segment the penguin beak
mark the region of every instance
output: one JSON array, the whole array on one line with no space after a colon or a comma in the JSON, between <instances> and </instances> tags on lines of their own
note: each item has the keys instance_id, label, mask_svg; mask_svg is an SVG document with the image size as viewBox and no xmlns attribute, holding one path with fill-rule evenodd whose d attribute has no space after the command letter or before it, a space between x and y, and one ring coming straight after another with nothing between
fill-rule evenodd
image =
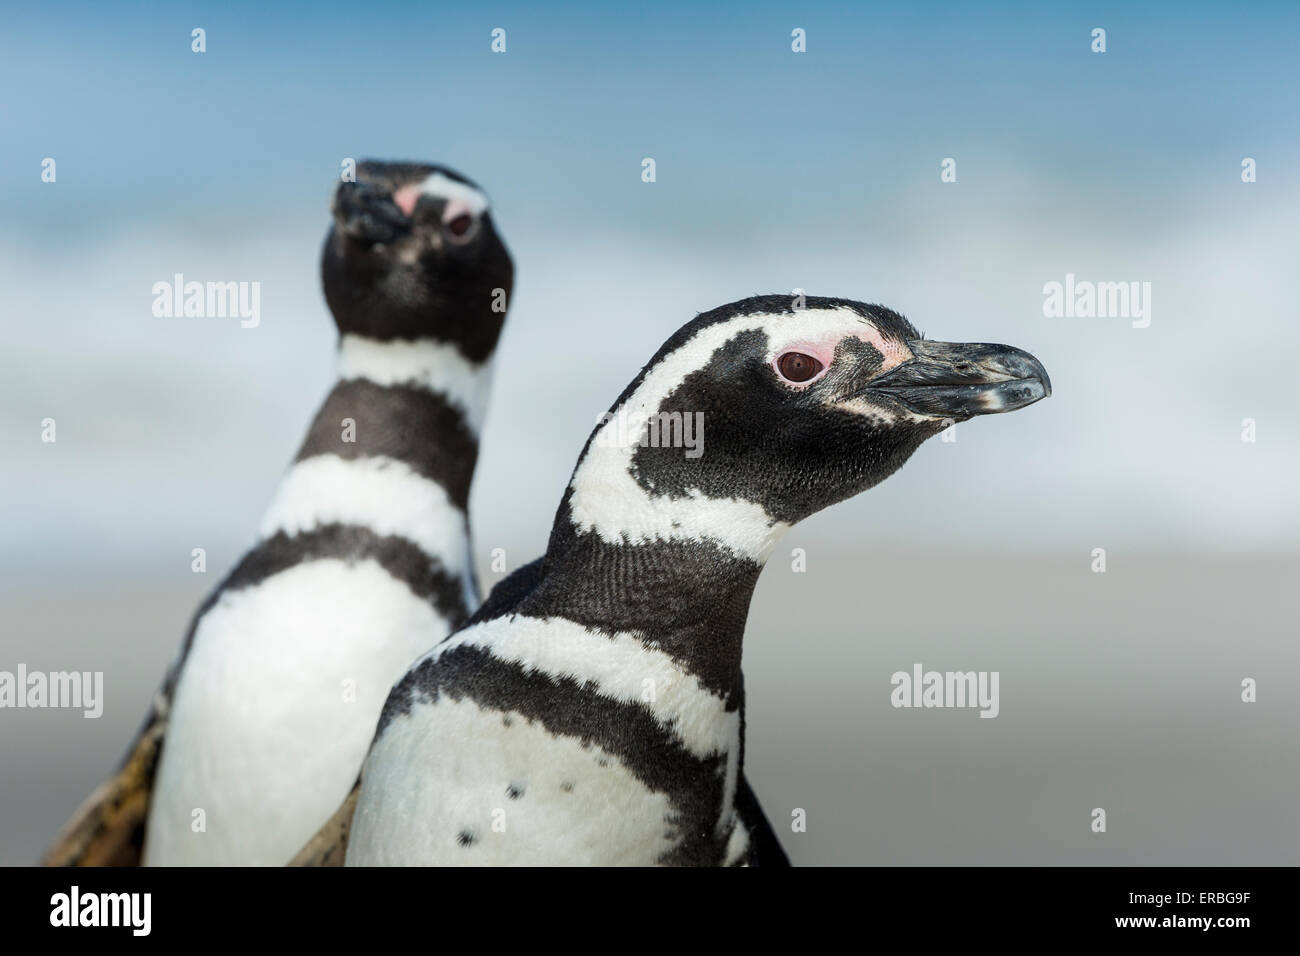
<instances>
[{"instance_id":1,"label":"penguin beak","mask_svg":"<svg viewBox=\"0 0 1300 956\"><path fill-rule=\"evenodd\" d=\"M1031 354L1009 346L977 343L952 343L917 340L906 343L913 357L872 380L867 390L892 398L914 413L945 419L963 420L980 415L1003 413L1020 409L1051 395L1051 382L1043 365Z\"/></svg>"},{"instance_id":2,"label":"penguin beak","mask_svg":"<svg viewBox=\"0 0 1300 956\"><path fill-rule=\"evenodd\" d=\"M335 192L332 209L336 227L341 233L358 242L366 244L389 243L411 228L409 217L399 206L392 191L383 186L359 180L340 183Z\"/></svg>"}]
</instances>

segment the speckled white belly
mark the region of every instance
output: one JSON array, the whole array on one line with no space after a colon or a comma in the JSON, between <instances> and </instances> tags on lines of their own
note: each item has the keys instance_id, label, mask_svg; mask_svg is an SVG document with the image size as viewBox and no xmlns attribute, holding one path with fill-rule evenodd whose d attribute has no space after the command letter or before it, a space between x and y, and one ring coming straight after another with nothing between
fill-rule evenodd
<instances>
[{"instance_id":1,"label":"speckled white belly","mask_svg":"<svg viewBox=\"0 0 1300 956\"><path fill-rule=\"evenodd\" d=\"M665 822L673 807L666 794L649 791L615 756L571 737L554 735L540 724L513 713L484 709L470 699L455 700L444 695L435 702L417 703L408 715L395 717L372 749L352 826L347 856L347 865L653 865L672 847Z\"/></svg>"}]
</instances>

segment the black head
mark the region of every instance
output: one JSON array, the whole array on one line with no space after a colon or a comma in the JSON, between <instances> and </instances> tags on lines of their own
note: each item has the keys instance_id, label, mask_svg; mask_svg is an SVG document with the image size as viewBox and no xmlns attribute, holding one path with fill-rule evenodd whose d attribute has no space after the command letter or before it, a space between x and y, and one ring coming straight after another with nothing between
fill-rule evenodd
<instances>
[{"instance_id":1,"label":"black head","mask_svg":"<svg viewBox=\"0 0 1300 956\"><path fill-rule=\"evenodd\" d=\"M513 281L513 262L493 223L485 194L470 180L447 168L428 164L367 162L358 163L355 181L339 183L332 204L333 222L322 254L322 275L326 299L340 331L381 340L430 338L456 345L469 361L481 362L491 355L501 331Z\"/></svg>"},{"instance_id":2,"label":"black head","mask_svg":"<svg viewBox=\"0 0 1300 956\"><path fill-rule=\"evenodd\" d=\"M1041 364L1028 353L1006 346L927 342L905 318L889 309L841 299L810 297L798 303L787 295L750 298L698 316L669 339L597 427L574 474L561 514L577 534L594 531L610 543L641 543L657 540L704 540L761 561L781 532L800 519L875 485L899 469L921 443L959 420L1022 408L1050 394L1050 382Z\"/></svg>"}]
</instances>

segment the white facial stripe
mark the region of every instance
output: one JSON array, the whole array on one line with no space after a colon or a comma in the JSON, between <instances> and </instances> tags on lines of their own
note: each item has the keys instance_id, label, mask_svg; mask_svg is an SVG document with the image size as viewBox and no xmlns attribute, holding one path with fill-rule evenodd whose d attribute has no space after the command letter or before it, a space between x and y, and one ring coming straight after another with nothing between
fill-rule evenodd
<instances>
[{"instance_id":1,"label":"white facial stripe","mask_svg":"<svg viewBox=\"0 0 1300 956\"><path fill-rule=\"evenodd\" d=\"M382 536L398 536L408 539L453 574L469 577L468 530L465 515L454 505L441 485L419 474L399 460L379 456L347 460L334 455L318 455L296 463L282 481L259 530L264 539L280 531L292 535L333 523L360 525Z\"/></svg>"},{"instance_id":2,"label":"white facial stripe","mask_svg":"<svg viewBox=\"0 0 1300 956\"><path fill-rule=\"evenodd\" d=\"M434 659L455 646L474 646L487 650L495 657L556 678L572 678L583 684L595 684L595 692L619 702L646 705L661 726L670 731L693 755L704 758L728 752L733 756L728 768L728 804L734 792L739 753L739 711L727 711L725 700L709 690L668 655L644 643L631 633L601 634L563 618L538 619L518 616L491 620L458 633L429 652L425 659ZM648 687L653 689L652 700L646 700Z\"/></svg>"},{"instance_id":3,"label":"white facial stripe","mask_svg":"<svg viewBox=\"0 0 1300 956\"><path fill-rule=\"evenodd\" d=\"M441 173L433 173L420 184L420 191L426 195L445 200L458 200L465 203L474 215L480 215L488 209L490 205L487 196L472 186L452 179Z\"/></svg>"},{"instance_id":4,"label":"white facial stripe","mask_svg":"<svg viewBox=\"0 0 1300 956\"><path fill-rule=\"evenodd\" d=\"M939 416L927 416L907 410L894 411L872 403L861 397L853 397L836 403L832 406L874 421L880 424L895 424L899 422L928 423L935 421Z\"/></svg>"},{"instance_id":5,"label":"white facial stripe","mask_svg":"<svg viewBox=\"0 0 1300 956\"><path fill-rule=\"evenodd\" d=\"M459 408L474 434L479 434L486 412L491 382L491 365L471 363L454 346L428 339L382 341L347 333L341 338L339 350L339 377L343 380L365 380L381 386L408 385L424 388L442 395Z\"/></svg>"},{"instance_id":6,"label":"white facial stripe","mask_svg":"<svg viewBox=\"0 0 1300 956\"><path fill-rule=\"evenodd\" d=\"M740 555L763 563L789 525L772 518L760 504L742 499L713 499L692 488L685 499L649 494L632 476L632 462L637 444L619 441L616 429L655 414L664 400L689 374L706 366L718 349L743 332L759 329L768 335L769 361L796 342L813 337L854 335L874 343L888 357L898 353L865 318L850 309L807 309L792 313L746 315L703 328L678 349L661 359L646 375L638 387L615 416L602 425L573 477L570 503L574 523L580 531L594 531L608 544L647 543L656 540L709 540Z\"/></svg>"}]
</instances>

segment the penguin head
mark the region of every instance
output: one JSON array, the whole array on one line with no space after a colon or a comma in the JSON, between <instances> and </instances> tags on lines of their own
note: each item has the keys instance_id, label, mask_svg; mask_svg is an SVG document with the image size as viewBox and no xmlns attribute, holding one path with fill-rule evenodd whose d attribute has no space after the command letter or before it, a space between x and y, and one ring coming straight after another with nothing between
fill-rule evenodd
<instances>
[{"instance_id":1,"label":"penguin head","mask_svg":"<svg viewBox=\"0 0 1300 956\"><path fill-rule=\"evenodd\" d=\"M898 470L923 442L958 421L1023 408L1051 394L1049 376L1035 357L1010 346L929 342L901 315L884 307L835 298L766 296L739 301L698 316L670 338L599 423L574 474L563 506L576 533L596 532L609 543L636 544L658 539L704 540L761 561L781 532L814 512L870 488Z\"/></svg>"},{"instance_id":2,"label":"penguin head","mask_svg":"<svg viewBox=\"0 0 1300 956\"><path fill-rule=\"evenodd\" d=\"M493 222L485 193L467 178L447 168L428 164L365 161L357 165L355 180L338 184L332 202L333 223L322 254L322 276L326 298L340 332L385 340L430 338L456 345L469 361L480 362L491 356L502 328L513 280L513 262Z\"/></svg>"}]
</instances>

